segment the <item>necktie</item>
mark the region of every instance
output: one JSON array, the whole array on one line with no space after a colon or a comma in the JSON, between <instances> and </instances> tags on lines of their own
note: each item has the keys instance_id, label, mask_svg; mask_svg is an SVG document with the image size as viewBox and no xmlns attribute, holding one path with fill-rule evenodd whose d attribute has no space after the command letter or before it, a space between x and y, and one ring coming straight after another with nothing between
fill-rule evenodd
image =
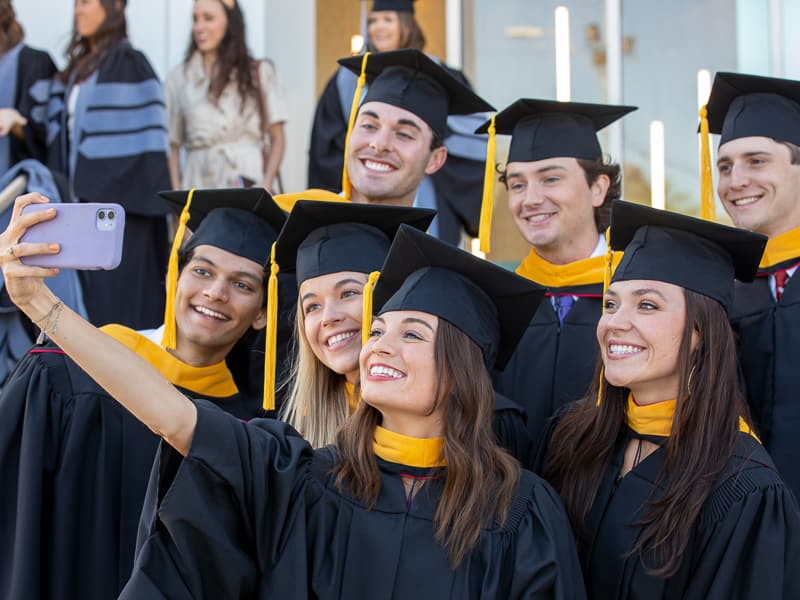
<instances>
[{"instance_id":1,"label":"necktie","mask_svg":"<svg viewBox=\"0 0 800 600\"><path fill-rule=\"evenodd\" d=\"M574 297L568 294L566 295L560 295L555 297L555 306L560 325L563 325L563 322L575 301Z\"/></svg>"},{"instance_id":2,"label":"necktie","mask_svg":"<svg viewBox=\"0 0 800 600\"><path fill-rule=\"evenodd\" d=\"M785 288L786 283L789 278L789 276L786 269L781 269L773 273L775 280L775 292L776 300L780 300Z\"/></svg>"}]
</instances>

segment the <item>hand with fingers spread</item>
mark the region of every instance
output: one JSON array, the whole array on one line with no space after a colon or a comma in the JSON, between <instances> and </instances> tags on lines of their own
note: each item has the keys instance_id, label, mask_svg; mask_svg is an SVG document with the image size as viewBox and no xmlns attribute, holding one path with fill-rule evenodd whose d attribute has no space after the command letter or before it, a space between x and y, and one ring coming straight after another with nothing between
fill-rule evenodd
<instances>
[{"instance_id":1,"label":"hand with fingers spread","mask_svg":"<svg viewBox=\"0 0 800 600\"><path fill-rule=\"evenodd\" d=\"M7 228L0 236L0 263L5 281L5 286L12 301L35 321L46 312L46 306L53 306L54 296L43 283L43 279L54 276L59 269L29 266L20 261L20 257L42 254L55 254L59 252L59 245L54 243L31 243L19 241L26 231L35 224L53 219L56 215L55 209L51 209L23 214L22 211L25 206L50 202L45 196L37 193L30 193L17 198L13 207L11 219ZM38 306L45 309L41 315L37 310Z\"/></svg>"}]
</instances>

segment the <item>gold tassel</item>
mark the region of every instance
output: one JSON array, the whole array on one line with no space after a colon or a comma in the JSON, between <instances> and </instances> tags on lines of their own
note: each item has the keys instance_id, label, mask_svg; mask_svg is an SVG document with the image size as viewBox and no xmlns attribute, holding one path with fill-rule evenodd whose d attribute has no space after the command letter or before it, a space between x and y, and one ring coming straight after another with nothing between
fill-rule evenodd
<instances>
[{"instance_id":1,"label":"gold tassel","mask_svg":"<svg viewBox=\"0 0 800 600\"><path fill-rule=\"evenodd\" d=\"M479 226L480 251L487 255L490 251L491 243L491 231L493 206L494 175L496 155L496 134L495 121L496 115L493 115L488 128L488 138L486 155L483 192Z\"/></svg>"},{"instance_id":2,"label":"gold tassel","mask_svg":"<svg viewBox=\"0 0 800 600\"><path fill-rule=\"evenodd\" d=\"M362 292L362 347L366 344L369 338L372 320L373 308L373 292L374 286L380 275L380 271L373 271L370 274Z\"/></svg>"},{"instance_id":3,"label":"gold tassel","mask_svg":"<svg viewBox=\"0 0 800 600\"><path fill-rule=\"evenodd\" d=\"M705 105L699 110L700 120L701 154L701 218L713 221L715 220L715 207L711 161L710 144L709 140L710 136L707 114L707 106Z\"/></svg>"},{"instance_id":4,"label":"gold tassel","mask_svg":"<svg viewBox=\"0 0 800 600\"><path fill-rule=\"evenodd\" d=\"M601 300L602 304L602 312L605 313L605 305L604 296L609 287L612 274L613 256L613 252L610 240L610 227L606 229L605 236L607 247L605 258L605 266L603 282L603 296ZM599 378L598 392L596 402L596 406L600 406L603 392L604 372L604 368L601 366Z\"/></svg>"},{"instance_id":5,"label":"gold tassel","mask_svg":"<svg viewBox=\"0 0 800 600\"><path fill-rule=\"evenodd\" d=\"M351 135L359 105L363 88L366 82L366 68L369 54L371 53L367 52L363 56L361 70L352 102L345 142L344 161L342 179L342 189L345 200L350 200L351 196L351 185L347 169L347 165L348 149Z\"/></svg>"},{"instance_id":6,"label":"gold tassel","mask_svg":"<svg viewBox=\"0 0 800 600\"><path fill-rule=\"evenodd\" d=\"M166 349L175 351L177 342L175 312L175 298L177 291L178 269L178 255L183 239L188 221L190 217L190 208L195 188L189 190L186 203L179 218L179 223L171 249L168 265L166 284L166 302L164 320L164 331L161 344Z\"/></svg>"},{"instance_id":7,"label":"gold tassel","mask_svg":"<svg viewBox=\"0 0 800 600\"><path fill-rule=\"evenodd\" d=\"M266 313L267 320L266 327L264 387L263 394L263 408L267 411L275 410L275 390L276 368L277 336L278 286L279 265L275 262L275 253L276 243L272 244L270 258L270 271L268 283L268 295Z\"/></svg>"}]
</instances>

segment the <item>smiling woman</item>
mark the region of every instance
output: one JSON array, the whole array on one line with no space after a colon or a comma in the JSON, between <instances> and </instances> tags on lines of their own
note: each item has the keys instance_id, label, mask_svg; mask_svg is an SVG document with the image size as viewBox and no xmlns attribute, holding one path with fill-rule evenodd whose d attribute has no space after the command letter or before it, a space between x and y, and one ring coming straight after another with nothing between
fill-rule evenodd
<instances>
[{"instance_id":1,"label":"smiling woman","mask_svg":"<svg viewBox=\"0 0 800 600\"><path fill-rule=\"evenodd\" d=\"M796 570L783 568L800 560L800 510L753 430L737 376L736 343L726 314L733 304L734 278L752 281L767 239L763 236L680 215L617 201L612 208L611 247L625 252L604 298L604 312L596 329L604 368L587 398L566 407L559 416L547 448L545 474L562 496L576 533L590 598L743 598L792 596L800 583Z\"/></svg>"}]
</instances>

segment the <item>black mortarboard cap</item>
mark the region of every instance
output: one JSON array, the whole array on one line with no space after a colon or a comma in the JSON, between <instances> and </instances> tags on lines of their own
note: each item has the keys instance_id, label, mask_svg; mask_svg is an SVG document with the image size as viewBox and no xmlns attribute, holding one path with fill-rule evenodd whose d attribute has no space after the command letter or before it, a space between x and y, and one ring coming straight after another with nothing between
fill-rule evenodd
<instances>
[{"instance_id":1,"label":"black mortarboard cap","mask_svg":"<svg viewBox=\"0 0 800 600\"><path fill-rule=\"evenodd\" d=\"M509 359L544 295L544 288L514 273L403 224L397 232L373 292L373 304L377 314L401 310L416 310L435 315L449 322L471 338L481 348L487 368L502 368Z\"/></svg>"},{"instance_id":2,"label":"black mortarboard cap","mask_svg":"<svg viewBox=\"0 0 800 600\"><path fill-rule=\"evenodd\" d=\"M413 15L414 13L414 0L374 0L371 11L392 11L409 13Z\"/></svg>"},{"instance_id":3,"label":"black mortarboard cap","mask_svg":"<svg viewBox=\"0 0 800 600\"><path fill-rule=\"evenodd\" d=\"M710 133L720 134L720 145L732 140L744 137L767 137L800 145L800 82L792 80L724 72L719 72L715 76L707 105L707 115Z\"/></svg>"},{"instance_id":4,"label":"black mortarboard cap","mask_svg":"<svg viewBox=\"0 0 800 600\"><path fill-rule=\"evenodd\" d=\"M344 271L368 273L379 270L387 254L391 241L401 224L406 223L423 231L427 229L436 213L434 210L408 207L308 201L300 200L295 205L276 243L275 259L282 271L296 270L298 283L317 276Z\"/></svg>"},{"instance_id":5,"label":"black mortarboard cap","mask_svg":"<svg viewBox=\"0 0 800 600\"><path fill-rule=\"evenodd\" d=\"M383 102L409 111L421 118L442 138L445 134L447 114L467 114L494 110L492 106L476 94L439 64L417 49L403 49L394 51L376 53L368 55L365 74L369 88L362 104L369 102ZM357 75L361 72L363 56L352 56L337 62Z\"/></svg>"},{"instance_id":6,"label":"black mortarboard cap","mask_svg":"<svg viewBox=\"0 0 800 600\"><path fill-rule=\"evenodd\" d=\"M193 233L183 247L189 249L202 245L211 245L256 262L263 266L268 263L271 247L288 216L273 200L270 194L262 188L232 188L228 189L199 189L194 191L190 208L187 226ZM189 190L159 192L160 196L165 199L177 214L181 213L188 197Z\"/></svg>"},{"instance_id":7,"label":"black mortarboard cap","mask_svg":"<svg viewBox=\"0 0 800 600\"><path fill-rule=\"evenodd\" d=\"M632 106L594 104L534 99L519 99L495 115L496 134L512 135L507 162L529 162L556 157L570 157L592 160L603 157L596 132L636 109ZM490 121L477 128L476 133L487 133Z\"/></svg>"},{"instance_id":8,"label":"black mortarboard cap","mask_svg":"<svg viewBox=\"0 0 800 600\"><path fill-rule=\"evenodd\" d=\"M697 218L622 201L613 201L611 216L611 246L613 250L624 250L624 255L613 276L611 281L639 280L651 280L667 282L715 299L730 311L733 302L734 278L747 283L753 280L767 242L767 236Z\"/></svg>"}]
</instances>

